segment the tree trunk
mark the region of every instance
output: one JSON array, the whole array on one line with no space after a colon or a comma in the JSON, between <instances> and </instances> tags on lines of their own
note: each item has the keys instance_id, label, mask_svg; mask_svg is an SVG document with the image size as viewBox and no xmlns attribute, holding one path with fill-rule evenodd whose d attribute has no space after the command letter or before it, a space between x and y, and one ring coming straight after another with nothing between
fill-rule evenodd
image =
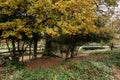
<instances>
[{"instance_id":1,"label":"tree trunk","mask_svg":"<svg viewBox=\"0 0 120 80\"><path fill-rule=\"evenodd\" d=\"M71 54L70 58L73 58L74 56L75 45L73 45L72 44L71 48L70 52L71 50Z\"/></svg>"},{"instance_id":2,"label":"tree trunk","mask_svg":"<svg viewBox=\"0 0 120 80\"><path fill-rule=\"evenodd\" d=\"M17 54L18 52L17 56L20 58L22 55L22 63L23 61L23 52L20 48L20 40L18 38L17 43Z\"/></svg>"},{"instance_id":3,"label":"tree trunk","mask_svg":"<svg viewBox=\"0 0 120 80\"><path fill-rule=\"evenodd\" d=\"M52 45L51 47L52 43L51 38L49 35L46 35L46 39L45 50L45 54L44 52L43 56L52 56L52 52L51 49Z\"/></svg>"},{"instance_id":4,"label":"tree trunk","mask_svg":"<svg viewBox=\"0 0 120 80\"><path fill-rule=\"evenodd\" d=\"M74 56L74 51L72 51L71 54L70 58L73 58Z\"/></svg>"},{"instance_id":5,"label":"tree trunk","mask_svg":"<svg viewBox=\"0 0 120 80\"><path fill-rule=\"evenodd\" d=\"M20 51L20 40L18 40L17 45L18 43L17 47L18 49L16 50Z\"/></svg>"},{"instance_id":6,"label":"tree trunk","mask_svg":"<svg viewBox=\"0 0 120 80\"><path fill-rule=\"evenodd\" d=\"M69 52L64 53L66 54L66 57L65 59L66 61L69 57Z\"/></svg>"},{"instance_id":7,"label":"tree trunk","mask_svg":"<svg viewBox=\"0 0 120 80\"><path fill-rule=\"evenodd\" d=\"M38 39L34 38L34 42L33 46L34 44L33 49L34 57L32 58L36 59L37 57L37 49Z\"/></svg>"},{"instance_id":8,"label":"tree trunk","mask_svg":"<svg viewBox=\"0 0 120 80\"><path fill-rule=\"evenodd\" d=\"M114 46L114 44L112 42L110 45L110 49L113 50Z\"/></svg>"},{"instance_id":9,"label":"tree trunk","mask_svg":"<svg viewBox=\"0 0 120 80\"><path fill-rule=\"evenodd\" d=\"M12 50L13 48L12 53L12 60L13 64L17 64L19 61L19 57L16 53L15 42L16 41L12 40Z\"/></svg>"},{"instance_id":10,"label":"tree trunk","mask_svg":"<svg viewBox=\"0 0 120 80\"><path fill-rule=\"evenodd\" d=\"M32 43L30 41L29 46L29 61L30 59L32 51L31 49L32 47Z\"/></svg>"},{"instance_id":11,"label":"tree trunk","mask_svg":"<svg viewBox=\"0 0 120 80\"><path fill-rule=\"evenodd\" d=\"M8 48L8 50L11 56L11 50L10 49L8 40L6 38L6 44Z\"/></svg>"}]
</instances>

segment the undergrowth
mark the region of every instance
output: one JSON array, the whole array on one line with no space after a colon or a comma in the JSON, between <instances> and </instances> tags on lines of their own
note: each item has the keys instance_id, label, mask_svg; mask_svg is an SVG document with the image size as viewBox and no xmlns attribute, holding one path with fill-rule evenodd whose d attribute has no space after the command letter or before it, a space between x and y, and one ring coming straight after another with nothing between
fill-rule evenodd
<instances>
[{"instance_id":1,"label":"undergrowth","mask_svg":"<svg viewBox=\"0 0 120 80\"><path fill-rule=\"evenodd\" d=\"M108 50L110 51L97 52L91 53L91 55L98 55L96 56L103 55L109 55L109 57L101 60L98 60L104 63L108 66L116 65L116 66L120 67L120 50Z\"/></svg>"},{"instance_id":2,"label":"undergrowth","mask_svg":"<svg viewBox=\"0 0 120 80\"><path fill-rule=\"evenodd\" d=\"M42 69L36 70L24 70L24 69L20 71L19 71L17 75L11 78L13 79L10 80L113 80L113 77L110 76L113 74L112 69L104 64L104 63L96 61L83 61L81 62L73 63L66 65L60 65L59 67L53 68Z\"/></svg>"},{"instance_id":3,"label":"undergrowth","mask_svg":"<svg viewBox=\"0 0 120 80\"><path fill-rule=\"evenodd\" d=\"M115 79L115 77L113 77L114 73L112 70L112 65L117 65L115 66L120 67L120 51L118 50L112 50L114 51L110 51L100 52L92 53L92 55L96 55L97 56L102 55L106 54L104 55L110 55L108 56L110 57L99 60L95 61L84 61L69 63L63 62L60 66L53 68L44 68L36 70L26 70L18 66L15 67L19 69L16 74L16 75L12 76L10 80L118 80L120 79Z\"/></svg>"}]
</instances>

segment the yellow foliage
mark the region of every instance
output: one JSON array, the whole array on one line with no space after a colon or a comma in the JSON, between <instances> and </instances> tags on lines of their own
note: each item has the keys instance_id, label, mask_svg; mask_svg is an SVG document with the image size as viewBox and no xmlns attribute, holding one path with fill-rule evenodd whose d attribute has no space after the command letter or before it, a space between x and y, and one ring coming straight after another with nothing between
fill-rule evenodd
<instances>
[{"instance_id":1,"label":"yellow foliage","mask_svg":"<svg viewBox=\"0 0 120 80\"><path fill-rule=\"evenodd\" d=\"M32 37L32 32L34 32L38 33L43 32L49 35L54 36L59 36L61 32L58 31L62 31L62 35L63 34L73 35L80 34L83 30L85 34L93 33L97 32L97 28L95 27L94 22L95 21L97 17L94 11L96 10L96 7L94 3L97 0L57 0L54 4L52 0L15 0L1 0L0 3L0 7L2 7L2 9L0 12L0 14L14 15L12 14L19 9L20 9L21 13L29 15L34 17L35 19L32 24L30 21L31 24L27 25L26 24L27 21L29 24L29 19L24 18L22 19L16 19L10 22L5 22L4 24L0 23L0 29L8 30L12 31L12 35L16 36L16 37L21 38L21 36L19 32L25 32L25 33L28 37ZM8 34L4 35L7 37L8 37ZM15 35L20 35L18 36ZM27 4L28 3L30 4Z\"/></svg>"},{"instance_id":2,"label":"yellow foliage","mask_svg":"<svg viewBox=\"0 0 120 80\"><path fill-rule=\"evenodd\" d=\"M46 28L46 33L51 36L59 36L58 32L58 28Z\"/></svg>"}]
</instances>

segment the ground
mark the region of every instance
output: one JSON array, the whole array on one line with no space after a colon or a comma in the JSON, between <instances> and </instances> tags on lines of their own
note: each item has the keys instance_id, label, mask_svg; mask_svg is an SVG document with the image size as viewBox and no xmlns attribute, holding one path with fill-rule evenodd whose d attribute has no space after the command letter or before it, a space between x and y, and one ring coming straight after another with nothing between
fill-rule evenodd
<instances>
[{"instance_id":1,"label":"ground","mask_svg":"<svg viewBox=\"0 0 120 80\"><path fill-rule=\"evenodd\" d=\"M39 55L38 54L37 59L33 60L35 59L31 59L29 60L30 57L28 56L24 56L24 59L25 69L32 70L36 70L42 68L46 68L55 67L63 63L64 62L69 62L67 63L71 62L69 63L74 62L78 62L87 60L91 60L95 61L105 59L103 58L107 58L110 56L108 55L98 55L100 56L96 55L82 54L80 55L75 57L67 60L64 59L66 58L52 57L41 57L41 55ZM112 65L112 69L114 74L111 76L119 79L120 79L120 68L119 68L114 65ZM16 74L17 73L13 73L12 76ZM0 72L2 72L2 69L0 69ZM9 76L10 75L8 74L4 74L7 75ZM8 79L6 80L10 80L8 76ZM0 80L2 80L1 78Z\"/></svg>"},{"instance_id":2,"label":"ground","mask_svg":"<svg viewBox=\"0 0 120 80\"><path fill-rule=\"evenodd\" d=\"M28 58L28 56L26 56L24 57L25 61L24 64L25 62L25 68L28 69L34 69L45 68L54 67L61 64L61 63L65 61L68 62L76 62L86 60L98 60L109 56L106 55L102 56L96 56L90 55L92 56L85 55L79 56L66 60L64 58L52 57L47 58L49 57L42 57L41 59L40 55L37 56L39 56L36 60L30 59L32 60L27 60Z\"/></svg>"},{"instance_id":3,"label":"ground","mask_svg":"<svg viewBox=\"0 0 120 80\"><path fill-rule=\"evenodd\" d=\"M60 58L56 57L58 58L52 57L47 58L49 57L42 57L42 59L40 55L38 55L38 59L34 60L25 60L24 64L25 62L25 69L31 69L29 70L33 69L37 69L44 68L54 67L61 64L63 62L77 62L87 60L95 60L93 61L100 60L106 58L110 57L108 56L110 55L100 55L98 56L94 55L90 55L86 54L88 55L80 55L76 57L66 60L64 58ZM120 69L117 67L113 65L112 68L114 73L113 77L120 79ZM24 57L27 59L28 59L28 56Z\"/></svg>"}]
</instances>

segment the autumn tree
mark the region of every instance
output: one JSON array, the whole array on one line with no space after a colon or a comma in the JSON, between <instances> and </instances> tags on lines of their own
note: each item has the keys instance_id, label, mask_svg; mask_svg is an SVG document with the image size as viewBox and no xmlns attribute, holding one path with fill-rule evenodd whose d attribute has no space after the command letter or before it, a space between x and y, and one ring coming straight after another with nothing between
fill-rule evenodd
<instances>
[{"instance_id":1,"label":"autumn tree","mask_svg":"<svg viewBox=\"0 0 120 80\"><path fill-rule=\"evenodd\" d=\"M20 57L24 52L28 46L29 41L34 37L33 42L34 40L34 52L36 55L37 49L37 45L38 39L41 33L40 34L40 29L37 28L39 27L35 27L36 17L33 15L31 15L27 14L27 10L30 5L29 4L29 0L27 1L28 0L23 1L25 0L13 0L15 1L8 0L2 1L4 0L0 1L0 17L1 15L0 30L4 31L2 33L2 38L4 38L5 39L8 46L9 52L11 53L12 59L14 63L18 62ZM10 42L12 46L12 50L10 50L8 42L9 44Z\"/></svg>"},{"instance_id":2,"label":"autumn tree","mask_svg":"<svg viewBox=\"0 0 120 80\"><path fill-rule=\"evenodd\" d=\"M75 42L81 41L79 42L84 42L83 36L86 37L87 37L94 34L96 35L100 32L98 27L96 27L95 22L95 21L97 18L98 14L96 13L97 9L96 2L98 3L97 0L4 0L0 0L0 17L2 17L0 21L0 30L2 30L2 37L7 40L11 41L12 46L12 53L11 53L13 57L12 57L14 61L15 61L17 57L16 48L16 44L18 47L17 46L18 49L17 50L19 50L19 44L20 45L19 41L24 41L26 44L27 45L29 40L32 40L34 44L34 53L36 58L37 48L37 43L41 37L41 33L43 33L43 37L44 35L46 41L45 48L45 54L43 55L51 56L52 54L51 50L51 46L53 38L57 37L61 37L61 39L64 38L60 36L65 36L67 41L68 39L70 44L67 46L72 46L76 44ZM102 0L108 3L107 0ZM71 52L75 50L73 49L72 49ZM108 0L110 1L112 0Z\"/></svg>"},{"instance_id":3,"label":"autumn tree","mask_svg":"<svg viewBox=\"0 0 120 80\"><path fill-rule=\"evenodd\" d=\"M51 46L51 41L52 37L57 36L64 35L71 36L79 34L88 34L92 32L96 32L96 26L94 24L94 20L96 19L96 15L95 15L94 11L96 8L94 4L94 1L92 0L85 1L85 0L82 1L78 0L68 0L70 1L60 0L55 1L51 0L39 0L37 1L31 1L32 5L33 4L28 11L28 13L32 15L36 15L38 18L37 26L38 25L42 27L43 27L43 32L45 33L46 39L46 53L47 55L51 55L50 44Z\"/></svg>"},{"instance_id":4,"label":"autumn tree","mask_svg":"<svg viewBox=\"0 0 120 80\"><path fill-rule=\"evenodd\" d=\"M66 40L68 35L69 37L68 41L69 40L73 40L71 38L75 39L75 36L81 35L82 35L81 37L79 36L79 38L83 37L83 36L88 37L89 34L89 38L92 34L95 34L99 32L99 28L95 26L97 25L94 23L98 15L96 12L97 10L98 12L98 5L96 5L102 3L106 3L110 6L111 6L113 2L106 0L102 1L104 2L93 0L82 0L84 1L76 0L68 0L70 1L62 0L38 0L36 1L31 1L31 5L28 11L27 10L28 14L37 16L37 20L36 25L42 27L43 29L44 34L46 38L46 44L45 49L46 47L45 54L46 55L52 55L51 49L51 45L52 39L53 38L56 36L60 36L62 35L66 36ZM85 40L81 40L80 41L83 41ZM78 40L76 41L79 41L77 37ZM70 44L69 46L71 46ZM115 1L114 2L115 4Z\"/></svg>"},{"instance_id":5,"label":"autumn tree","mask_svg":"<svg viewBox=\"0 0 120 80\"><path fill-rule=\"evenodd\" d=\"M104 33L105 32L107 34L102 34L104 35L108 34L107 35L106 37L103 36L102 40L103 38L102 42L103 41L110 44L111 47L113 47L113 43L115 34L114 33L114 29L110 27L112 26L110 25L112 21L111 22L112 17L117 13L113 10L115 10L115 6L116 8L118 4L117 5L117 0L98 0L98 2L96 4L97 8L96 12L98 15L98 17L96 21L95 20L95 25L101 29L99 30L104 30L99 32L103 32ZM109 31L104 31L107 30ZM111 29L113 30L110 30Z\"/></svg>"},{"instance_id":6,"label":"autumn tree","mask_svg":"<svg viewBox=\"0 0 120 80\"><path fill-rule=\"evenodd\" d=\"M111 51L112 49L112 45L114 48L114 44L118 44L118 43L120 39L120 15L115 15L118 17L114 17L114 20L111 20L110 24L109 22L109 26L111 26L111 28L112 28L114 32L114 36L112 40L111 40L109 44L110 44Z\"/></svg>"}]
</instances>

